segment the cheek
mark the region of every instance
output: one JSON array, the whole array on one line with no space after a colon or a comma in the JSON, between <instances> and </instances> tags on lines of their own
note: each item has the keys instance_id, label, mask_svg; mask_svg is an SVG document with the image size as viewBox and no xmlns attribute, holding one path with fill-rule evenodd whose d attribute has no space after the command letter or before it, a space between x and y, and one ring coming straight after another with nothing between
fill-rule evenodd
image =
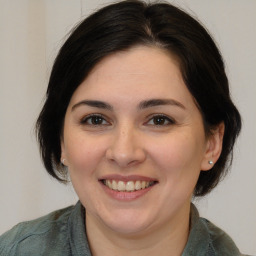
<instances>
[{"instance_id":1,"label":"cheek","mask_svg":"<svg viewBox=\"0 0 256 256\"><path fill-rule=\"evenodd\" d=\"M105 144L96 140L98 139L88 137L84 139L84 136L72 136L72 137L66 137L65 151L71 175L75 173L79 175L88 175L93 172L96 167L104 155L105 149L101 146Z\"/></svg>"},{"instance_id":2,"label":"cheek","mask_svg":"<svg viewBox=\"0 0 256 256\"><path fill-rule=\"evenodd\" d=\"M164 194L167 195L167 207L172 209L174 204L180 204L185 201L190 199L192 195L200 173L200 168L202 153L199 142L191 137L181 136L176 135L173 139L166 140L160 145L154 147L154 152L150 151L155 165L159 173L160 180L163 185Z\"/></svg>"},{"instance_id":3,"label":"cheek","mask_svg":"<svg viewBox=\"0 0 256 256\"><path fill-rule=\"evenodd\" d=\"M203 155L203 141L196 136L186 136L186 134L176 134L166 139L161 142L153 144L150 153L151 157L163 176L170 178L165 180L173 185L178 184L179 180L182 184L183 182L191 180L195 181L197 179L200 172L200 168Z\"/></svg>"}]
</instances>

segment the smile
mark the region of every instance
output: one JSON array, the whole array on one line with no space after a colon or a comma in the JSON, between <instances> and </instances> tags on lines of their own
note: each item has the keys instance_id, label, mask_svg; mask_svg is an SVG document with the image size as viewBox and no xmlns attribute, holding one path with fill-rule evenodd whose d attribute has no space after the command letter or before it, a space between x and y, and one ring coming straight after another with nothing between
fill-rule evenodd
<instances>
[{"instance_id":1,"label":"smile","mask_svg":"<svg viewBox=\"0 0 256 256\"><path fill-rule=\"evenodd\" d=\"M123 181L111 180L105 179L107 180L102 180L102 183L110 189L115 191L126 192L132 192L140 190L145 189L156 184L156 182L154 181L142 181L138 180L134 181L126 181L128 182Z\"/></svg>"}]
</instances>

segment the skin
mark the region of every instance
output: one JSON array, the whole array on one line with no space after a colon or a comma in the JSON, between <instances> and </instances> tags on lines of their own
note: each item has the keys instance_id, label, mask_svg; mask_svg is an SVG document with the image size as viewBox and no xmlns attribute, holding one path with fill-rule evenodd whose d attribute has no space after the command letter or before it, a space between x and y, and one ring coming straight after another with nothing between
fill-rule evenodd
<instances>
[{"instance_id":1,"label":"skin","mask_svg":"<svg viewBox=\"0 0 256 256\"><path fill-rule=\"evenodd\" d=\"M62 157L68 167L73 185L80 200L86 209L86 224L88 238L93 255L155 255L161 251L161 255L181 255L187 241L189 230L189 217L191 197L201 170L206 171L210 169L209 160L216 162L221 152L224 127L220 124L209 138L205 136L202 117L192 96L185 85L180 72L178 63L175 58L163 50L156 48L141 46L126 51L112 54L98 63L89 75L74 92L67 110L65 118L62 145ZM112 175L119 175L120 179L133 175L138 175L156 182L147 192L138 197L130 199L126 196L118 199L105 191L110 191L99 181ZM160 101L154 104L141 104L152 99L170 100L166 102ZM105 104L91 104L91 101L99 101ZM99 118L91 116L97 114ZM101 240L101 246L97 245Z\"/></svg>"}]
</instances>

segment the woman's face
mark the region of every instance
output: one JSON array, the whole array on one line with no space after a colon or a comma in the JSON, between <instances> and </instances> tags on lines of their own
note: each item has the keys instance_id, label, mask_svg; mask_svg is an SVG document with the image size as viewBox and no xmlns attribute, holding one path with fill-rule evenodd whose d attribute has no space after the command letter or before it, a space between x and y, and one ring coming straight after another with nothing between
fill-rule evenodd
<instances>
[{"instance_id":1,"label":"woman's face","mask_svg":"<svg viewBox=\"0 0 256 256\"><path fill-rule=\"evenodd\" d=\"M142 47L137 47L124 52L119 52L107 57L99 63L77 89L72 97L66 113L64 125L64 135L62 143L62 155L69 170L72 182L80 200L86 209L87 221L93 221L113 231L126 234L136 234L148 232L165 225L173 225L189 214L190 200L199 175L200 171L210 169L208 162L211 158L211 143L205 136L202 117L192 97L184 83L176 60L164 51L156 48Z\"/></svg>"}]
</instances>

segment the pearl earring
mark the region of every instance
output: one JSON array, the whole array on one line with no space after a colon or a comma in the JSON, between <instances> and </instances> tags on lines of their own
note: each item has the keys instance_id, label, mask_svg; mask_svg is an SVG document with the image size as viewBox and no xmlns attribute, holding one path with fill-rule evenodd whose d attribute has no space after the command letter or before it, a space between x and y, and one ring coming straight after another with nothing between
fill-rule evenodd
<instances>
[{"instance_id":1,"label":"pearl earring","mask_svg":"<svg viewBox=\"0 0 256 256\"><path fill-rule=\"evenodd\" d=\"M213 161L211 160L210 160L207 162L211 165L213 165Z\"/></svg>"},{"instance_id":2,"label":"pearl earring","mask_svg":"<svg viewBox=\"0 0 256 256\"><path fill-rule=\"evenodd\" d=\"M63 158L62 160L61 158L61 162L64 166L65 164L65 160L67 160Z\"/></svg>"}]
</instances>

